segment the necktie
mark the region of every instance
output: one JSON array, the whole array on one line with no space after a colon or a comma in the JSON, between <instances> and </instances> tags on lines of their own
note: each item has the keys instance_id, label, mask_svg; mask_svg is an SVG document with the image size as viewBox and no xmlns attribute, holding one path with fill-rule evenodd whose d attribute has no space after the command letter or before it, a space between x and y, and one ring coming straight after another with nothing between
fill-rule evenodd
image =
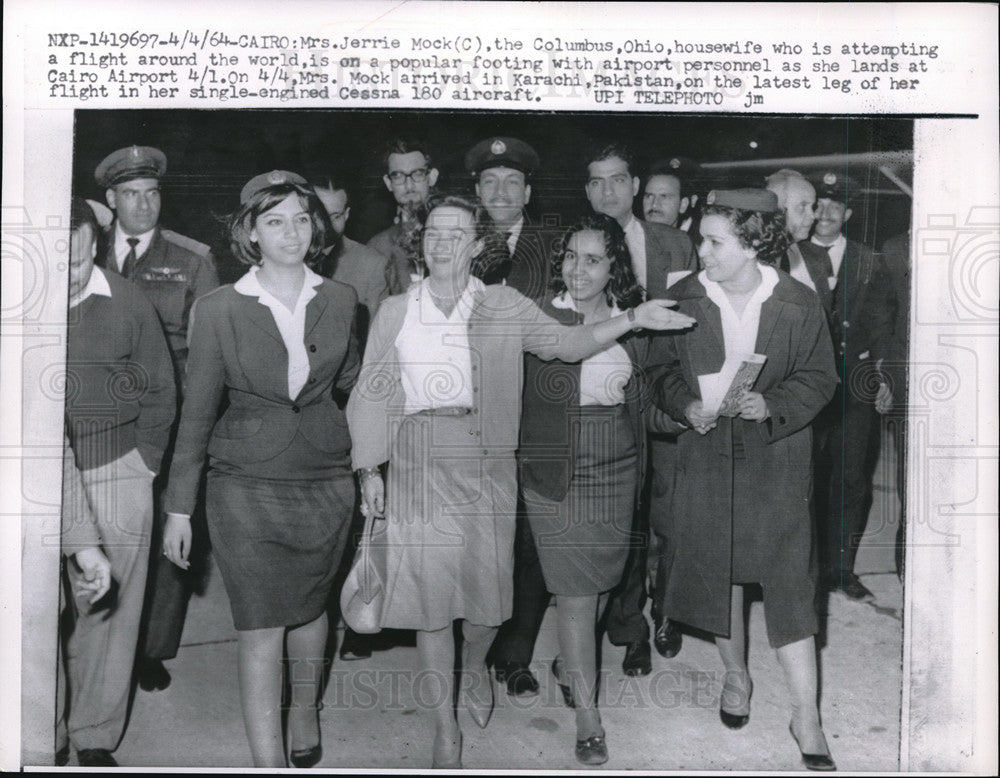
<instances>
[{"instance_id":1,"label":"necktie","mask_svg":"<svg viewBox=\"0 0 1000 778\"><path fill-rule=\"evenodd\" d=\"M819 247L822 251L822 257L824 264L824 272L827 278L831 278L835 276L829 252L829 246L820 245Z\"/></svg>"},{"instance_id":2,"label":"necktie","mask_svg":"<svg viewBox=\"0 0 1000 778\"><path fill-rule=\"evenodd\" d=\"M484 284L489 285L502 283L510 273L512 262L508 241L511 232L503 233L493 232L486 235L484 251L473 260L472 274L480 278Z\"/></svg>"},{"instance_id":3,"label":"necktie","mask_svg":"<svg viewBox=\"0 0 1000 778\"><path fill-rule=\"evenodd\" d=\"M137 260L136 249L139 239L134 237L131 237L126 239L130 247L128 254L126 256L121 269L121 274L125 279L130 279L134 273Z\"/></svg>"}]
</instances>

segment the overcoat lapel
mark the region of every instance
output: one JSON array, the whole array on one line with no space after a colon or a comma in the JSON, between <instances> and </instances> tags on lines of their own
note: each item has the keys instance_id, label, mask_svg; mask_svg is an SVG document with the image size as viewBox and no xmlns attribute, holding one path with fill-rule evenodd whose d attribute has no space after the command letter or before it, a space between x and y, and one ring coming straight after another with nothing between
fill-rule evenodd
<instances>
[{"instance_id":1,"label":"overcoat lapel","mask_svg":"<svg viewBox=\"0 0 1000 778\"><path fill-rule=\"evenodd\" d=\"M702 317L702 321L707 325L707 329L715 336L717 346L720 353L725 354L725 343L721 319L721 314L718 308L706 295L698 299L698 305L701 309Z\"/></svg>"},{"instance_id":2,"label":"overcoat lapel","mask_svg":"<svg viewBox=\"0 0 1000 778\"><path fill-rule=\"evenodd\" d=\"M768 345L775 326L780 316L781 310L784 303L776 298L773 293L762 305L755 348L757 354L766 354Z\"/></svg>"}]
</instances>

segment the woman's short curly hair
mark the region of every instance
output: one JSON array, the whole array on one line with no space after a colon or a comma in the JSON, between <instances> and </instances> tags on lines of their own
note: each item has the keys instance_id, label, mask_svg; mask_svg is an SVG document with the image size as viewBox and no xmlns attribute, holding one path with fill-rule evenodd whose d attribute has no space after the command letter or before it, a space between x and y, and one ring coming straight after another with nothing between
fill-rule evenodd
<instances>
[{"instance_id":1,"label":"woman's short curly hair","mask_svg":"<svg viewBox=\"0 0 1000 778\"><path fill-rule=\"evenodd\" d=\"M250 239L250 235L255 227L260 216L276 207L290 195L297 194L301 206L308 212L312 226L311 242L305 258L306 264L314 270L322 258L321 254L326 245L329 220L324 207L311 186L288 182L265 187L257 191L229 219L230 248L240 262L250 265L259 265L262 258L258 244Z\"/></svg>"},{"instance_id":2,"label":"woman's short curly hair","mask_svg":"<svg viewBox=\"0 0 1000 778\"><path fill-rule=\"evenodd\" d=\"M717 205L706 205L702 211L702 219L708 216L717 215L726 218L732 226L734 233L742 246L754 250L757 254L758 261L770 265L777 265L789 248L791 241L786 229L786 222L784 213L780 211L768 213Z\"/></svg>"},{"instance_id":3,"label":"woman's short curly hair","mask_svg":"<svg viewBox=\"0 0 1000 778\"><path fill-rule=\"evenodd\" d=\"M643 290L632 271L631 258L625 239L624 231L616 220L604 214L590 214L583 217L566 230L556 246L551 262L551 288L559 294L568 291L562 276L562 266L570 239L576 234L583 231L595 231L603 234L606 252L611 262L611 277L605 289L609 304L615 304L621 309L631 308L642 302Z\"/></svg>"}]
</instances>

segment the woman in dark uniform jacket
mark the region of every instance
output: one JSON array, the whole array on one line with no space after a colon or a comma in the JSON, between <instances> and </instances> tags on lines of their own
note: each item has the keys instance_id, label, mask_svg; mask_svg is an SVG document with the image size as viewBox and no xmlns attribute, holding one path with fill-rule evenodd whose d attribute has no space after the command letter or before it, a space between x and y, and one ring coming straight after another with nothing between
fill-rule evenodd
<instances>
[{"instance_id":1,"label":"woman in dark uniform jacket","mask_svg":"<svg viewBox=\"0 0 1000 778\"><path fill-rule=\"evenodd\" d=\"M786 248L784 224L773 193L753 189L709 193L700 227L702 238L699 254L705 270L674 285L669 292L684 312L698 319L698 327L678 337L657 339L651 363L664 365L657 402L671 417L693 429L679 436L673 515L676 526L675 554L666 588L665 609L675 619L714 633L726 671L720 707L722 722L732 729L742 727L749 719L752 686L747 669L742 584L761 583L769 642L775 648L791 691L792 731L809 769L834 769L820 723L817 701L815 570L811 562L812 526L809 508L812 486L811 423L833 394L837 382L831 342L819 300L812 291L772 266ZM699 391L699 376L720 372L725 358L746 352L764 354L767 359L752 389L743 391L734 417L720 416L705 407Z\"/></svg>"},{"instance_id":2,"label":"woman in dark uniform jacket","mask_svg":"<svg viewBox=\"0 0 1000 778\"><path fill-rule=\"evenodd\" d=\"M355 497L349 456L351 444L344 415L333 400L333 391L350 392L360 366L355 333L356 292L348 286L321 278L306 265L325 247L325 212L313 191L297 174L277 171L254 178L242 189L241 207L230 222L231 242L236 257L253 266L244 277L197 300L190 325L187 389L165 503L168 514L164 552L173 563L186 568L191 539L189 522L206 453L208 457L207 512L213 551L225 582L238 635L239 684L245 724L255 767L286 767L280 713L283 643L291 668L323 658L327 632L326 603L347 535ZM298 767L313 766L320 758L317 698L321 668L296 674L288 717L291 763ZM222 397L229 399L225 413L216 421Z\"/></svg>"},{"instance_id":3,"label":"woman in dark uniform jacket","mask_svg":"<svg viewBox=\"0 0 1000 778\"><path fill-rule=\"evenodd\" d=\"M620 582L630 548L636 541L632 535L633 518L645 455L644 404L648 399L642 372L649 346L649 339L631 332L582 362L544 361L529 353L526 358L519 452L520 478L527 514L536 543L547 590L556 596L560 657L552 665L567 702L576 706L576 758L584 764L602 764L608 757L596 701L596 624L607 602L608 592ZM565 233L554 258L552 287L557 294L539 304L546 314L567 325L599 322L641 303L642 293L633 273L623 230L613 218L599 214L584 217Z\"/></svg>"}]
</instances>

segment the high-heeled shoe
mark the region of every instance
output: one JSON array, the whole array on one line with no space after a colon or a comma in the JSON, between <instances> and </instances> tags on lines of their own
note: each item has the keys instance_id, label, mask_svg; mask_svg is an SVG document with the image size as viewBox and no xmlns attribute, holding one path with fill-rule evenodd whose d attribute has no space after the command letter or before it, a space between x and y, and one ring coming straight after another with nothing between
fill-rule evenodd
<instances>
[{"instance_id":1,"label":"high-heeled shoe","mask_svg":"<svg viewBox=\"0 0 1000 778\"><path fill-rule=\"evenodd\" d=\"M453 741L446 745L451 745L453 753L443 753L446 746L439 738L440 732L438 729L435 734L432 756L432 769L453 769L458 770L463 769L461 758L462 748L462 734L459 730L457 742Z\"/></svg>"},{"instance_id":2,"label":"high-heeled shoe","mask_svg":"<svg viewBox=\"0 0 1000 778\"><path fill-rule=\"evenodd\" d=\"M727 728L735 730L743 728L749 721L750 716L749 707L753 685L748 673L745 673L746 679L746 685L745 689L739 689L730 693L741 696L745 693L745 705L747 710L746 714L734 713L725 710L724 704L727 694L727 688L730 688L729 677L731 673L727 673L722 692L720 696L720 704L719 715L722 722Z\"/></svg>"},{"instance_id":3,"label":"high-heeled shoe","mask_svg":"<svg viewBox=\"0 0 1000 778\"><path fill-rule=\"evenodd\" d=\"M585 739L576 741L575 754L577 761L586 765L598 765L603 764L609 760L605 737L602 735L595 735Z\"/></svg>"},{"instance_id":4,"label":"high-heeled shoe","mask_svg":"<svg viewBox=\"0 0 1000 778\"><path fill-rule=\"evenodd\" d=\"M491 717L494 707L494 697L492 677L485 663L480 672L480 678L484 679L487 689L488 699L484 699L478 694L474 693L475 689L466 687L463 693L464 703L472 719L481 729L485 729ZM478 683L473 687L479 687Z\"/></svg>"},{"instance_id":5,"label":"high-heeled shoe","mask_svg":"<svg viewBox=\"0 0 1000 778\"><path fill-rule=\"evenodd\" d=\"M306 769L311 768L318 764L322 757L322 745L318 743L317 745L305 749L293 750L290 753L290 761L293 767L300 769Z\"/></svg>"},{"instance_id":6,"label":"high-heeled shoe","mask_svg":"<svg viewBox=\"0 0 1000 778\"><path fill-rule=\"evenodd\" d=\"M564 703L568 708L575 709L575 704L571 687L567 684L563 682L561 677L562 671L562 667L561 658L558 656L553 659L551 667L552 673L562 694Z\"/></svg>"},{"instance_id":7,"label":"high-heeled shoe","mask_svg":"<svg viewBox=\"0 0 1000 778\"><path fill-rule=\"evenodd\" d=\"M808 770L817 771L834 771L837 769L835 763L829 753L824 754L818 753L808 753L802 750L801 744L795 734L791 722L788 729L799 749L803 763Z\"/></svg>"}]
</instances>

